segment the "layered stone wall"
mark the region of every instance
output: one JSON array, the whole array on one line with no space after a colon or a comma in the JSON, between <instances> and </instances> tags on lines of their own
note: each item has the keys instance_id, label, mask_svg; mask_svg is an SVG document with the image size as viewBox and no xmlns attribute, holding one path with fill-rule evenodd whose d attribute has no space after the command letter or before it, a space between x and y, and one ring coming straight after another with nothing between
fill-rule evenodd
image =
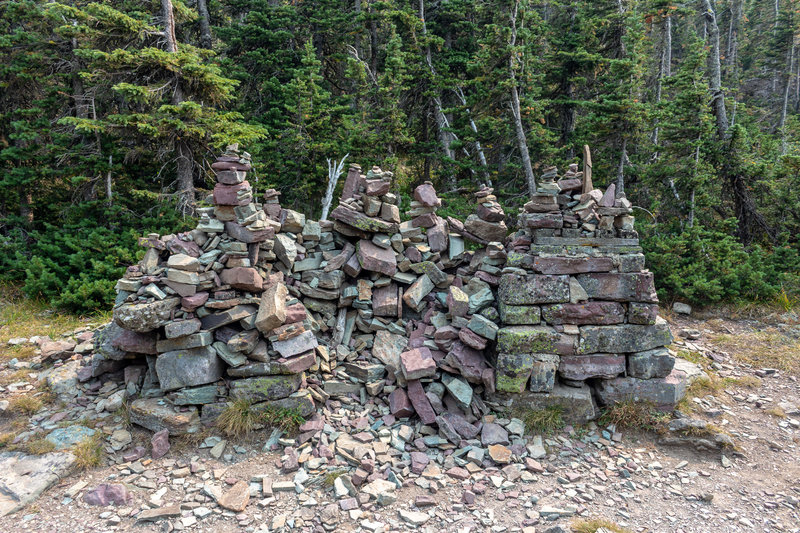
<instances>
[{"instance_id":1,"label":"layered stone wall","mask_svg":"<svg viewBox=\"0 0 800 533\"><path fill-rule=\"evenodd\" d=\"M497 392L518 393L527 390L582 404L585 413L591 413L590 397L605 405L630 397L664 407L673 406L684 394L684 376L672 371L675 361L666 347L673 340L667 324L658 314L658 302L652 274L645 269L645 261L634 229L630 202L611 185L605 192L593 189L573 164L558 182L555 167L546 169L536 194L519 213L520 230L510 239L508 257L498 288L499 314L504 327L499 330L494 365L497 370Z\"/></svg>"},{"instance_id":2,"label":"layered stone wall","mask_svg":"<svg viewBox=\"0 0 800 533\"><path fill-rule=\"evenodd\" d=\"M212 196L213 207L201 208L198 228L185 234L144 237L145 257L118 282L113 324L103 332L93 365L81 374L83 380L124 367L132 421L156 431L167 427L173 433L197 431L201 423L212 423L231 400L245 400L255 409L292 408L307 416L332 396L344 401L373 402L394 418L418 415L425 424L437 424L441 435L452 441L473 437L470 423L493 409L509 405L508 395L526 391L526 403L556 402L568 405L577 420L596 417L595 402L607 403L630 396L665 405L680 399L682 382L671 370L673 361L664 347L671 339L667 325L658 318L652 275L645 271L627 200L591 189L573 167L557 184L555 168L547 170L537 194L519 216L521 229L506 240L505 214L488 186L475 192L476 212L463 222L435 214L441 202L430 182L417 187L403 222L391 172L374 167L364 174L356 164L349 168L339 205L331 212L332 221L313 221L279 203L280 193L270 189L259 203L246 179L250 157L232 147L212 165L218 181ZM481 245L479 251L466 250L465 238Z\"/></svg>"}]
</instances>

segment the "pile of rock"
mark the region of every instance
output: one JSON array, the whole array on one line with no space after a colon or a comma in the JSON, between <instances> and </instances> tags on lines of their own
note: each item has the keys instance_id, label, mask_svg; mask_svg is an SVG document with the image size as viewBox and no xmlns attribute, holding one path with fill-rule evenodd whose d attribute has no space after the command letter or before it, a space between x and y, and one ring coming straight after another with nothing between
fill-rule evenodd
<instances>
[{"instance_id":1,"label":"pile of rock","mask_svg":"<svg viewBox=\"0 0 800 533\"><path fill-rule=\"evenodd\" d=\"M673 370L674 359L665 347L673 341L668 326L658 315L658 301L651 273L647 271L630 214L630 204L624 197L616 198L613 184L603 193L595 188L584 193L578 192L588 184L574 164L558 183L556 167L546 168L536 195L526 204L519 217L521 229L508 241L508 262L500 279L498 294L500 317L504 326L497 333L497 352L494 357L498 392L517 393L528 390L525 400L537 405L559 402L566 404L577 418L595 417L594 397L604 405L628 398L648 401L661 406L673 406L685 393L685 375Z\"/></svg>"},{"instance_id":2,"label":"pile of rock","mask_svg":"<svg viewBox=\"0 0 800 533\"><path fill-rule=\"evenodd\" d=\"M269 189L259 204L245 178L250 168L249 156L232 147L211 166L218 174L211 207L201 209L199 226L189 233L142 239L147 251L140 264L130 267L119 284L113 324L101 337L95 363L81 375L87 379L129 363L125 371L128 395L139 395L131 405L132 420L155 431L166 428L173 433L196 431L201 423L215 420L231 400L246 400L254 409L291 408L306 416L331 398L385 406L395 419L418 415L425 424L437 424L441 436L454 444L473 437L473 422L508 402L503 393L535 392L533 402L568 401L575 406L573 419L591 419L596 413L589 385L603 403L631 395L666 405L680 399L682 382L670 374L673 360L663 347L671 338L665 324L657 319L657 299L638 244L629 231L630 204L610 190L571 194L588 186L573 167L558 183L555 167L546 168L538 191L519 216L523 228L506 244L505 215L491 188L483 186L475 193L476 211L465 223L436 215L441 203L430 181L417 187L403 222L391 172L373 166L365 175L357 164L350 166L339 205L331 213L332 221L313 221L279 204L279 192ZM465 251L465 238L484 245L477 251Z\"/></svg>"},{"instance_id":3,"label":"pile of rock","mask_svg":"<svg viewBox=\"0 0 800 533\"><path fill-rule=\"evenodd\" d=\"M200 224L192 232L161 237L154 234L141 240L147 250L140 264L130 267L119 283L113 323L104 334L94 365L83 374L86 379L120 367L125 358L128 394L140 397L131 403L131 420L155 431L166 428L172 433L195 432L201 423L215 420L231 400L247 400L255 409L292 408L306 416L332 396L364 403L369 396L387 404L391 415L404 418L416 413L427 423L439 422L454 441L462 437L441 416L454 413L471 423L488 412L479 395L495 388L494 372L483 353L492 348L498 328L495 292L505 259L503 211L487 187L477 192L480 223L474 231L497 239L478 252L466 252L464 238L435 212L442 203L429 181L416 188L406 222L402 222L391 173L374 166L364 175L357 164L350 167L339 206L331 212L332 221L315 222L294 211L280 207L278 191L268 190L259 204L245 178L250 168L249 156L232 147L211 166L218 174L211 207L199 209ZM482 241L458 223L458 230L471 238Z\"/></svg>"}]
</instances>

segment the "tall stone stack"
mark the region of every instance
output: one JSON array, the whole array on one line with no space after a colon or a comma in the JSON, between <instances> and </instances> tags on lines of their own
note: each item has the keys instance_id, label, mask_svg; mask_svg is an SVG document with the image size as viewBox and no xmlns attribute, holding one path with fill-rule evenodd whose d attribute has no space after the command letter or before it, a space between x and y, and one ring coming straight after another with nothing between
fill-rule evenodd
<instances>
[{"instance_id":1,"label":"tall stone stack","mask_svg":"<svg viewBox=\"0 0 800 533\"><path fill-rule=\"evenodd\" d=\"M500 278L498 294L500 317L504 327L498 331L495 361L498 393L532 392L525 398L546 403L566 402L590 419L594 414L594 400L605 405L628 398L647 401L660 406L673 406L684 394L684 381L677 371L673 371L674 360L665 347L672 339L668 325L658 314L658 301L651 273L646 270L644 259L633 224L630 203L621 195L616 198L613 184L604 192L596 189L580 192L588 184L575 164L559 181L556 167L545 168L537 192L521 210L519 217L520 230L510 239L508 260Z\"/></svg>"},{"instance_id":2,"label":"tall stone stack","mask_svg":"<svg viewBox=\"0 0 800 533\"><path fill-rule=\"evenodd\" d=\"M317 339L313 331L315 326L302 303L290 294L285 281L286 275L303 270L302 265L321 261L321 233L319 223L306 223L301 214L279 208L276 191L268 190L264 206L256 202L246 176L251 167L248 153L239 154L234 145L212 165L218 179L211 198L215 207L200 208L198 228L185 234L163 236L151 235L141 243L148 248L141 263L130 268L118 285L118 301L109 338L111 347L131 357L144 354L146 363L128 389L141 397L131 404L131 420L155 431L166 427L173 433L196 431L201 417L212 418L222 411L225 399L246 399L257 409L271 406L290 407L309 415L315 407L309 390L300 390L304 383L303 372L316 364ZM308 243L304 248L297 241Z\"/></svg>"}]
</instances>

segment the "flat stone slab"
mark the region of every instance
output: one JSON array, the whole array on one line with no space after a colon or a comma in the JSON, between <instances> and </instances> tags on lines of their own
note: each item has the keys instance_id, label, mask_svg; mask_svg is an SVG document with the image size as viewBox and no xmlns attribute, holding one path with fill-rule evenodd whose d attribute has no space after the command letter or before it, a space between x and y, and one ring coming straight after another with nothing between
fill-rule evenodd
<instances>
[{"instance_id":1,"label":"flat stone slab","mask_svg":"<svg viewBox=\"0 0 800 533\"><path fill-rule=\"evenodd\" d=\"M169 430L170 435L177 435L197 432L200 428L200 423L197 409L193 407L179 410L162 398L151 398L147 399L139 399L132 402L130 406L130 418L131 422L146 428L156 433L165 428Z\"/></svg>"},{"instance_id":2,"label":"flat stone slab","mask_svg":"<svg viewBox=\"0 0 800 533\"><path fill-rule=\"evenodd\" d=\"M65 450L93 436L97 430L81 425L72 425L67 427L55 429L44 438L54 445L56 451L60 451Z\"/></svg>"},{"instance_id":3,"label":"flat stone slab","mask_svg":"<svg viewBox=\"0 0 800 533\"><path fill-rule=\"evenodd\" d=\"M562 417L567 423L580 424L595 419L599 414L590 389L586 384L581 387L569 387L556 383L551 392L534 392L526 391L519 394L494 394L488 399L495 401L508 408L519 406L533 410L541 410L550 407L558 407L562 409Z\"/></svg>"},{"instance_id":4,"label":"flat stone slab","mask_svg":"<svg viewBox=\"0 0 800 533\"><path fill-rule=\"evenodd\" d=\"M70 473L75 463L75 456L70 453L49 453L37 456L29 455L18 452L0 453L0 518L23 508L34 501L48 488Z\"/></svg>"}]
</instances>

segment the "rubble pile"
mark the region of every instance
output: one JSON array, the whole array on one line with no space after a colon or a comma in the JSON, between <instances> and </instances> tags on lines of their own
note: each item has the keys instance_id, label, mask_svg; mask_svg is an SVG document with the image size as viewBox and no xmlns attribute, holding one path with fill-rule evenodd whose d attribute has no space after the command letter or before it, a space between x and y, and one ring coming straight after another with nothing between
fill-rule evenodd
<instances>
[{"instance_id":1,"label":"rubble pile","mask_svg":"<svg viewBox=\"0 0 800 533\"><path fill-rule=\"evenodd\" d=\"M249 156L232 147L212 165L218 179L212 197L214 207L200 208L198 228L185 234L144 237L145 257L119 280L113 324L102 334L103 341L91 367L83 371L84 380L125 366L128 393L139 397L131 403L131 420L152 430L168 429L172 434L197 431L201 423L212 423L232 400L245 400L253 409L288 408L307 416L333 396L347 402L374 402L395 418L417 414L427 424L445 425L452 439L460 438L443 416L461 416L467 425L489 412L480 395L494 390L495 375L483 352L492 348L499 328L495 292L506 256L504 212L487 186L476 192L476 222L452 224L435 213L441 202L430 182L417 187L403 223L391 173L374 166L364 175L358 165L350 166L339 205L331 213L332 221L311 221L299 212L280 207L278 191L268 190L259 204L246 178L250 165ZM485 238L497 238L478 252L465 251L465 237L484 243Z\"/></svg>"},{"instance_id":2,"label":"rubble pile","mask_svg":"<svg viewBox=\"0 0 800 533\"><path fill-rule=\"evenodd\" d=\"M559 181L556 167L545 168L535 196L519 211L520 230L509 239L507 261L499 282L498 295L500 319L504 326L497 332L497 348L493 361L497 374L497 391L503 393L532 392L522 400L537 405L563 404L569 407L575 417L591 419L596 416L594 400L604 405L631 398L666 407L676 404L685 394L685 374L673 369L675 360L666 347L673 340L666 322L658 316L658 302L652 274L645 269L645 261L634 229L630 203L623 194L616 195L614 183L604 192L593 188L574 163Z\"/></svg>"},{"instance_id":3,"label":"rubble pile","mask_svg":"<svg viewBox=\"0 0 800 533\"><path fill-rule=\"evenodd\" d=\"M249 155L232 146L212 165L218 179L211 198L214 207L201 208L198 228L183 234L142 238L146 256L119 281L113 324L104 331L92 366L81 371L84 380L124 366L128 396L138 396L131 404L131 420L154 431L193 432L216 419L232 401L243 400L254 410L291 409L306 417L333 398L345 404L368 405L394 420L417 414L424 424L438 427L439 436L456 445L475 436L484 415L510 404L509 393L527 392L522 398L532 405L560 402L570 405L572 419L585 420L596 417L595 399L605 404L630 395L666 405L681 397L683 381L672 372L673 360L664 347L671 339L667 325L657 317L657 298L632 226L631 204L614 190L577 192L588 187L575 165L556 183L557 169L546 168L538 192L518 216L522 228L508 241L505 214L489 186L475 191L475 213L464 222L436 215L442 203L430 181L417 186L403 220L391 173L375 166L364 174L358 165L351 165L331 221L314 221L279 204L280 193L270 188L258 202L246 178L251 166ZM476 251L466 250L465 239L483 246Z\"/></svg>"}]
</instances>

